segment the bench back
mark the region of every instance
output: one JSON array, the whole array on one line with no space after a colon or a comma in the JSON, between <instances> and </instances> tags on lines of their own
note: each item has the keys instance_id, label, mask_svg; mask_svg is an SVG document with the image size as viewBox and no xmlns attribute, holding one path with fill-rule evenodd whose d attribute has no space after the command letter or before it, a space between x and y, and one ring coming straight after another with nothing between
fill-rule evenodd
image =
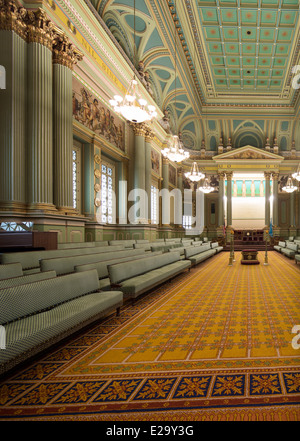
<instances>
[{"instance_id":1,"label":"bench back","mask_svg":"<svg viewBox=\"0 0 300 441\"><path fill-rule=\"evenodd\" d=\"M214 249L212 248L217 248L218 246L218 242L213 242L215 243L211 243L211 248Z\"/></svg>"},{"instance_id":2,"label":"bench back","mask_svg":"<svg viewBox=\"0 0 300 441\"><path fill-rule=\"evenodd\" d=\"M2 306L0 309L0 322L2 325L7 323L32 314L43 311L59 304L80 296L85 294L99 290L99 281L96 269L83 273L77 273L60 277L53 278L26 284L8 288L0 289L0 303Z\"/></svg>"},{"instance_id":3,"label":"bench back","mask_svg":"<svg viewBox=\"0 0 300 441\"><path fill-rule=\"evenodd\" d=\"M210 249L211 249L209 243L198 246L190 247L189 247L185 249L185 257L187 258L197 254L201 253Z\"/></svg>"},{"instance_id":4,"label":"bench back","mask_svg":"<svg viewBox=\"0 0 300 441\"><path fill-rule=\"evenodd\" d=\"M8 264L0 265L0 280L8 278L22 276L23 274L22 265L19 263L12 263Z\"/></svg>"},{"instance_id":5,"label":"bench back","mask_svg":"<svg viewBox=\"0 0 300 441\"><path fill-rule=\"evenodd\" d=\"M98 279L103 279L109 277L108 268L109 265L111 265L123 262L129 261L131 262L135 260L141 259L141 255L131 255L133 256L112 259L99 262L96 262L88 264L84 264L75 266L75 271L77 272L88 271L86 270L96 269L98 274ZM157 255L162 253L158 252L154 254Z\"/></svg>"},{"instance_id":6,"label":"bench back","mask_svg":"<svg viewBox=\"0 0 300 441\"><path fill-rule=\"evenodd\" d=\"M58 243L57 245L57 249L63 249L78 248L95 247L95 242L74 242L70 243Z\"/></svg>"},{"instance_id":7,"label":"bench back","mask_svg":"<svg viewBox=\"0 0 300 441\"><path fill-rule=\"evenodd\" d=\"M285 247L286 246L285 242L281 241L279 241L278 245L281 247Z\"/></svg>"},{"instance_id":8,"label":"bench back","mask_svg":"<svg viewBox=\"0 0 300 441\"><path fill-rule=\"evenodd\" d=\"M287 244L287 248L292 250L296 252L298 251L298 244L296 244L291 242Z\"/></svg>"},{"instance_id":9,"label":"bench back","mask_svg":"<svg viewBox=\"0 0 300 441\"><path fill-rule=\"evenodd\" d=\"M3 264L20 262L24 271L26 269L37 268L40 266L40 260L43 259L72 256L80 254L80 255L98 253L104 253L108 251L115 251L124 250L124 246L121 245L112 247L111 246L103 247L99 247L75 248L56 250L44 250L24 252L8 253L3 253L0 257L2 265Z\"/></svg>"},{"instance_id":10,"label":"bench back","mask_svg":"<svg viewBox=\"0 0 300 441\"><path fill-rule=\"evenodd\" d=\"M118 283L131 278L148 272L155 269L160 268L164 266L180 260L180 252L170 252L150 257L142 258L133 265L129 262L120 263L108 266L109 277L112 284Z\"/></svg>"},{"instance_id":11,"label":"bench back","mask_svg":"<svg viewBox=\"0 0 300 441\"><path fill-rule=\"evenodd\" d=\"M145 249L141 249L139 250L124 250L109 252L93 254L84 255L80 255L65 257L46 259L42 259L40 263L41 271L47 271L52 270L56 271L57 275L69 274L74 272L77 265L86 264L103 261L124 257L128 257L136 255L145 255Z\"/></svg>"},{"instance_id":12,"label":"bench back","mask_svg":"<svg viewBox=\"0 0 300 441\"><path fill-rule=\"evenodd\" d=\"M109 243L110 247L112 245L122 245L126 248L133 248L133 244L137 242L136 241L132 239L128 240L110 240Z\"/></svg>"},{"instance_id":13,"label":"bench back","mask_svg":"<svg viewBox=\"0 0 300 441\"><path fill-rule=\"evenodd\" d=\"M21 285L28 283L36 282L37 281L56 277L56 272L54 271L48 271L46 272L40 272L32 274L9 278L2 280L0 280L0 289L14 286Z\"/></svg>"}]
</instances>

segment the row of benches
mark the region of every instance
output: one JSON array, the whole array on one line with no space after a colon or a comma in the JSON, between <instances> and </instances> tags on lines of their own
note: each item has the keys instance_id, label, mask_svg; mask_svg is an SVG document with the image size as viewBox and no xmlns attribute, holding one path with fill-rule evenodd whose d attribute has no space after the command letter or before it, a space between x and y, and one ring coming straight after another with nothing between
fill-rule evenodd
<instances>
[{"instance_id":1,"label":"row of benches","mask_svg":"<svg viewBox=\"0 0 300 441\"><path fill-rule=\"evenodd\" d=\"M140 295L179 274L220 251L218 244L208 244L184 247L184 260L180 248L170 248L166 251L158 250L148 252L143 249L115 250L111 253L106 252L76 254L78 251L73 250L73 255L47 258L44 254L39 261L39 271L28 273L22 266L21 262L11 262L0 265L0 317L1 331L5 333L6 349L0 350L0 373L3 373L35 354L97 319L117 310L117 315L126 297L134 299Z\"/></svg>"},{"instance_id":2,"label":"row of benches","mask_svg":"<svg viewBox=\"0 0 300 441\"><path fill-rule=\"evenodd\" d=\"M291 241L287 240L289 241L280 241L279 240L278 245L274 245L274 249L280 253L285 255L291 259L295 259L296 263L300 262L300 241Z\"/></svg>"}]
</instances>

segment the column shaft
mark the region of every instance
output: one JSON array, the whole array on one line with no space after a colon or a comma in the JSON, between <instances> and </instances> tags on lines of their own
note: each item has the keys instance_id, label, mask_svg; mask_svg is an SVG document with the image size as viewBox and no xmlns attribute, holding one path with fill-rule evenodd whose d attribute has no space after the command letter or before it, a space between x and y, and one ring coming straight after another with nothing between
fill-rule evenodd
<instances>
[{"instance_id":1,"label":"column shaft","mask_svg":"<svg viewBox=\"0 0 300 441\"><path fill-rule=\"evenodd\" d=\"M151 131L147 131L145 141L145 190L147 194L148 198L148 223L151 223L151 190L152 174L151 153L151 140L153 136Z\"/></svg>"},{"instance_id":2,"label":"column shaft","mask_svg":"<svg viewBox=\"0 0 300 441\"><path fill-rule=\"evenodd\" d=\"M52 112L53 110L52 91L52 54L49 48L35 42L28 43L28 136L28 201L31 208L44 209L51 209L53 202L53 118Z\"/></svg>"},{"instance_id":3,"label":"column shaft","mask_svg":"<svg viewBox=\"0 0 300 441\"><path fill-rule=\"evenodd\" d=\"M278 174L274 174L272 175L273 183L273 218L272 222L274 226L278 226Z\"/></svg>"},{"instance_id":4,"label":"column shaft","mask_svg":"<svg viewBox=\"0 0 300 441\"><path fill-rule=\"evenodd\" d=\"M224 175L225 174L221 173L219 175L219 185L218 204L218 225L223 227L224 223L224 179Z\"/></svg>"},{"instance_id":5,"label":"column shaft","mask_svg":"<svg viewBox=\"0 0 300 441\"><path fill-rule=\"evenodd\" d=\"M265 223L266 227L269 227L270 225L270 173L265 172Z\"/></svg>"},{"instance_id":6,"label":"column shaft","mask_svg":"<svg viewBox=\"0 0 300 441\"><path fill-rule=\"evenodd\" d=\"M53 141L54 153L54 202L57 208L64 211L72 207L72 145L73 141L72 128L72 72L69 68L59 64L54 64L53 67L53 126L54 137Z\"/></svg>"},{"instance_id":7,"label":"column shaft","mask_svg":"<svg viewBox=\"0 0 300 441\"><path fill-rule=\"evenodd\" d=\"M227 225L230 226L232 225L232 173L227 173Z\"/></svg>"},{"instance_id":8,"label":"column shaft","mask_svg":"<svg viewBox=\"0 0 300 441\"><path fill-rule=\"evenodd\" d=\"M0 123L0 205L3 210L20 210L25 211L26 207L26 112L26 93L27 87L26 83L27 61L27 45L24 39L12 30L0 30L0 60L6 71L6 88L1 90Z\"/></svg>"}]
</instances>

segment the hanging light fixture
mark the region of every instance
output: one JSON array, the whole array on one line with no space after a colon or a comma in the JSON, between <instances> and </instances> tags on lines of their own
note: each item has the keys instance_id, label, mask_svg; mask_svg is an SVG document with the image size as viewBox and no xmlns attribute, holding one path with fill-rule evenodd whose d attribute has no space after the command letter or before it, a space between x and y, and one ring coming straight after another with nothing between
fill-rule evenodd
<instances>
[{"instance_id":1,"label":"hanging light fixture","mask_svg":"<svg viewBox=\"0 0 300 441\"><path fill-rule=\"evenodd\" d=\"M113 107L115 112L122 115L125 118L131 122L136 123L141 123L147 121L152 121L157 115L156 108L152 105L148 105L146 100L142 98L139 88L139 84L136 78L135 71L134 76L130 83L124 98L118 95L115 95L113 100L108 101ZM135 17L136 15L135 0L134 1L134 64L136 64L136 35Z\"/></svg>"},{"instance_id":2,"label":"hanging light fixture","mask_svg":"<svg viewBox=\"0 0 300 441\"><path fill-rule=\"evenodd\" d=\"M292 175L293 179L295 179L299 181L300 181L300 162L297 169L297 171L293 174Z\"/></svg>"},{"instance_id":3,"label":"hanging light fixture","mask_svg":"<svg viewBox=\"0 0 300 441\"><path fill-rule=\"evenodd\" d=\"M210 184L208 178L205 178L204 181L203 185L200 188L199 186L199 190L203 192L204 193L209 193L213 191L214 189Z\"/></svg>"},{"instance_id":4,"label":"hanging light fixture","mask_svg":"<svg viewBox=\"0 0 300 441\"><path fill-rule=\"evenodd\" d=\"M289 177L285 186L281 188L283 189L282 190L286 192L291 193L297 190L297 187L293 185L292 179L293 178Z\"/></svg>"},{"instance_id":5,"label":"hanging light fixture","mask_svg":"<svg viewBox=\"0 0 300 441\"><path fill-rule=\"evenodd\" d=\"M199 171L198 166L196 162L193 162L193 164L190 172L186 172L185 175L188 179L194 182L196 182L204 178L206 176L201 172Z\"/></svg>"},{"instance_id":6,"label":"hanging light fixture","mask_svg":"<svg viewBox=\"0 0 300 441\"><path fill-rule=\"evenodd\" d=\"M188 158L189 158L189 152L184 151L183 145L178 135L173 135L170 140L168 147L162 150L162 154L166 157L172 161L176 162L180 162ZM177 65L177 59L176 55L177 51L176 38L176 23L174 19L174 53L175 75L175 114L177 105L176 107L177 101L176 103L177 91L176 81ZM175 116L175 132L177 132L176 114ZM175 14L177 13L176 4L176 0L174 4L175 10Z\"/></svg>"}]
</instances>

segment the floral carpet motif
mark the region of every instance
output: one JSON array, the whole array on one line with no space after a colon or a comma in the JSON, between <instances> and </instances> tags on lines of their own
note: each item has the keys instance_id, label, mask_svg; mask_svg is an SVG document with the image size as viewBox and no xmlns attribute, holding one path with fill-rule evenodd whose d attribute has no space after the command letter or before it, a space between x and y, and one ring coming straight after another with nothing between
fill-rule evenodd
<instances>
[{"instance_id":1,"label":"floral carpet motif","mask_svg":"<svg viewBox=\"0 0 300 441\"><path fill-rule=\"evenodd\" d=\"M264 252L259 252L258 257L262 265L248 266L240 264L241 254L236 252L234 266L228 266L228 253L219 254L138 299L135 304L125 303L118 318L113 315L75 335L70 339L3 380L0 384L0 419L25 420L167 420L300 420L300 350L292 347L292 327L300 323L299 291L300 273L295 263L276 252L269 252L269 266L263 266Z\"/></svg>"}]
</instances>

